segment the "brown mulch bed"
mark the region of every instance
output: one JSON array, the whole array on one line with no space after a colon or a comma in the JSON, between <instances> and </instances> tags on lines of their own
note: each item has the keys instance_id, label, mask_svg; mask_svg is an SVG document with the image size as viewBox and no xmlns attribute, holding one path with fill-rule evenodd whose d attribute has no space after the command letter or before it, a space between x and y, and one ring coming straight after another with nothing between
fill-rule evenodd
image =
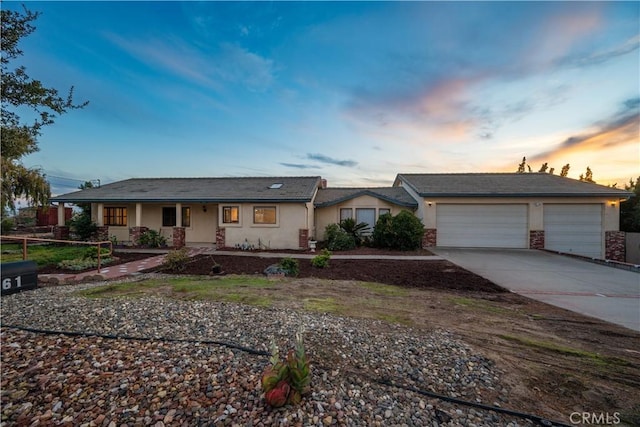
<instances>
[{"instance_id":1,"label":"brown mulch bed","mask_svg":"<svg viewBox=\"0 0 640 427\"><path fill-rule=\"evenodd\" d=\"M328 268L313 268L309 259L299 259L299 277L304 278L310 277L333 280L351 280L381 283L414 288L424 288L479 292L502 293L507 290L481 277L447 261L385 260L355 260L331 259ZM162 273L188 275L210 275L214 264L221 264L223 274L262 274L267 267L278 263L280 259L249 256L244 255L200 255L192 258L183 271L155 270ZM361 255L433 255L427 250L420 250L404 252L384 250L363 247L352 251L336 252L332 254ZM117 261L108 265L111 266L155 256L155 254L141 253L124 253L116 252ZM52 265L39 268L38 274L69 274L83 272L64 270ZM310 253L299 251L277 251L283 253ZM82 270L91 271L96 269Z\"/></svg>"},{"instance_id":2,"label":"brown mulch bed","mask_svg":"<svg viewBox=\"0 0 640 427\"><path fill-rule=\"evenodd\" d=\"M384 260L353 260L331 259L328 268L314 268L309 259L299 259L299 278L311 277L335 280L352 280L374 282L416 288L425 288L499 293L508 292L503 288L498 286L488 280L447 261ZM192 275L211 275L212 266L217 263L221 265L223 274L262 274L269 265L277 264L280 260L276 258L264 258L244 256L224 255L201 255L193 258L182 271L162 271L162 273Z\"/></svg>"}]
</instances>

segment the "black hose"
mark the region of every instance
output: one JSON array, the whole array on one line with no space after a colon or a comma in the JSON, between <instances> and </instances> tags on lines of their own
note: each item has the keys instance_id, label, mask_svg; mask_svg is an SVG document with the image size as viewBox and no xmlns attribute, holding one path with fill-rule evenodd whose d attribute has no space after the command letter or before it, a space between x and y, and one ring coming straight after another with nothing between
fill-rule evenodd
<instances>
[{"instance_id":1,"label":"black hose","mask_svg":"<svg viewBox=\"0 0 640 427\"><path fill-rule=\"evenodd\" d=\"M116 335L92 333L81 332L61 331L44 330L18 326L10 325L2 325L3 328L8 328L49 335L62 335L76 337L76 336L85 337L97 337L107 339L117 339L141 341L156 341L169 342L217 345L237 350L255 355L264 356L270 356L270 352L258 350L228 342L212 340L199 340L185 339L163 338L141 337L122 335Z\"/></svg>"},{"instance_id":2,"label":"black hose","mask_svg":"<svg viewBox=\"0 0 640 427\"><path fill-rule=\"evenodd\" d=\"M572 427L569 425L558 422L549 420L538 416L517 411L470 401L462 400L457 398L451 397L412 387L398 384L388 380L379 380L372 378L367 378L370 380L379 384L392 387L399 388L433 398L448 402L477 408L489 411L497 412L508 415L530 420L540 425L545 426Z\"/></svg>"},{"instance_id":3,"label":"black hose","mask_svg":"<svg viewBox=\"0 0 640 427\"><path fill-rule=\"evenodd\" d=\"M513 410L503 408L455 398L416 388L395 383L389 380L377 379L361 374L353 373L368 380L384 386L399 388L405 390L443 401L465 406L473 407L488 411L492 411L503 414L533 421L539 425L547 427L573 427L569 425L556 421L552 421L542 417ZM3 328L7 328L48 335L62 335L76 337L97 337L107 339L117 339L141 341L155 341L217 345L241 351L250 354L260 356L270 356L270 352L258 350L228 342L213 340L197 340L183 339L139 337L124 335L116 335L80 332L44 330L19 326L9 325L2 325Z\"/></svg>"}]
</instances>

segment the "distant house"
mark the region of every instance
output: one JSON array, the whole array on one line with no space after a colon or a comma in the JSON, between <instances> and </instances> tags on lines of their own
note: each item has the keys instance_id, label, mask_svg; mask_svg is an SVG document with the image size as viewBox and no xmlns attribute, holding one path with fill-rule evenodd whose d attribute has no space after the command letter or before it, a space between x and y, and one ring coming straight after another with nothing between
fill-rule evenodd
<instances>
[{"instance_id":1,"label":"distant house","mask_svg":"<svg viewBox=\"0 0 640 427\"><path fill-rule=\"evenodd\" d=\"M114 236L120 242L135 242L141 233L149 229L159 230L175 248L187 245L213 245L227 247L248 244L255 247L279 249L306 249L310 239L323 240L325 226L349 218L374 226L380 215L408 210L415 213L425 225L424 247L440 246L548 249L601 258L624 260L624 233L619 231L619 202L631 196L629 192L543 173L507 174L398 174L392 186L380 188L329 188L321 177L179 178L130 179L55 197L60 209L67 203L91 203L93 219L104 237ZM68 232L59 215L58 238Z\"/></svg>"}]
</instances>

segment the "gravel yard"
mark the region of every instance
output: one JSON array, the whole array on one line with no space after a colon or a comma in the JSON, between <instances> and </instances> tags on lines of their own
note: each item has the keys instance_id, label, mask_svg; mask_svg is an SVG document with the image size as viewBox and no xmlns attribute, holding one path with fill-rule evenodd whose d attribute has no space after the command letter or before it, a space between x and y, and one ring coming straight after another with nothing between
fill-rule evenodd
<instances>
[{"instance_id":1,"label":"gravel yard","mask_svg":"<svg viewBox=\"0 0 640 427\"><path fill-rule=\"evenodd\" d=\"M2 298L2 324L49 330L150 338L145 340L35 333L2 327L2 425L85 425L89 426L130 425L388 425L529 425L529 421L462 405L447 403L404 388L381 385L378 380L480 403L509 407L509 388L501 385L502 371L492 361L480 355L454 335L442 329L415 329L378 321L208 301L181 301L156 297L91 299L70 295L77 290L97 285L87 284L44 288ZM262 400L259 379L269 357L209 342L225 342L265 352L273 338L284 352L292 346L295 332L302 323L305 329L304 338L313 369L312 395L304 399L300 406L272 410Z\"/></svg>"}]
</instances>

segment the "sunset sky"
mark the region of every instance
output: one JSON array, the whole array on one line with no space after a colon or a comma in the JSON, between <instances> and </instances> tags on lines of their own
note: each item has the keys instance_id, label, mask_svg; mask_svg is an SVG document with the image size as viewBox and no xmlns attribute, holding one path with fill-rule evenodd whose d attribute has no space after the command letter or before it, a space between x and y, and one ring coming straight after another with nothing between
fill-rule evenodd
<instances>
[{"instance_id":1,"label":"sunset sky","mask_svg":"<svg viewBox=\"0 0 640 427\"><path fill-rule=\"evenodd\" d=\"M598 183L622 185L640 174L640 2L167 2L25 2L29 10L41 12L36 31L20 44L25 54L20 60L30 76L65 93L73 85L76 102L89 101L88 106L59 117L39 138L41 151L24 158L24 165L42 168L50 178L54 194L71 192L83 181L100 179L102 184L133 177L261 176L321 175L333 186L390 186L397 173L469 172L514 172L524 155L535 171L546 161L558 173L564 164L571 163L569 176L576 178L590 166ZM2 2L4 9L21 9L22 2Z\"/></svg>"}]
</instances>

